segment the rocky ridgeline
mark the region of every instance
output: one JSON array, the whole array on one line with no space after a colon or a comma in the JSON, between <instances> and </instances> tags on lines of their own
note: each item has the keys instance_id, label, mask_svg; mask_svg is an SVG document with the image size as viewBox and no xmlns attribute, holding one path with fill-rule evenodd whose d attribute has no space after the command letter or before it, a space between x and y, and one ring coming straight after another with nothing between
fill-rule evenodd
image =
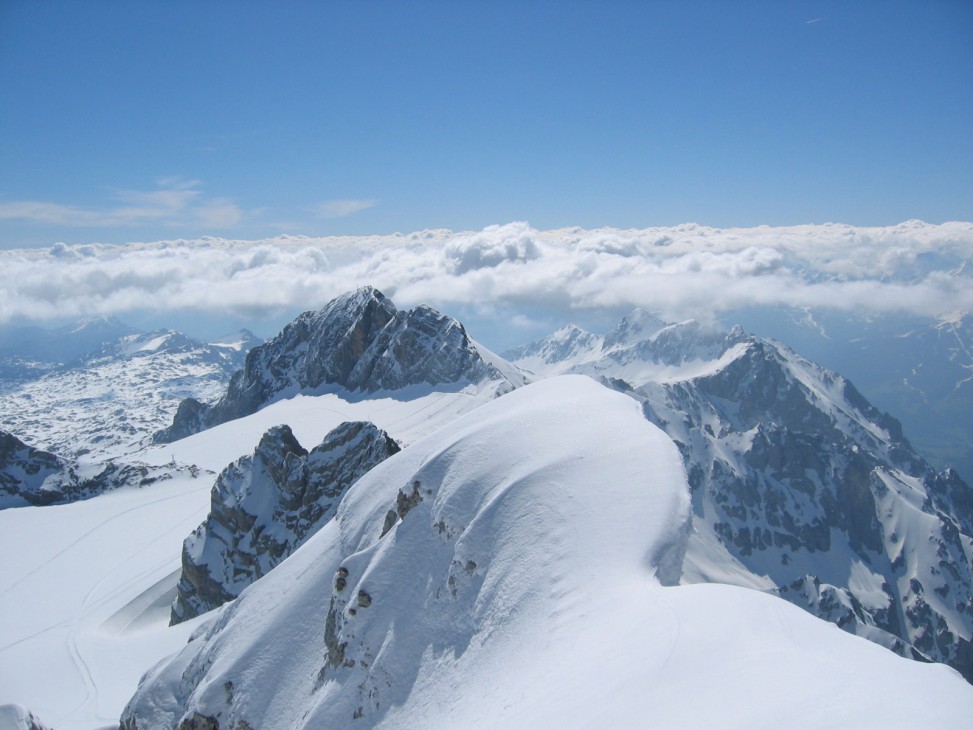
<instances>
[{"instance_id":1,"label":"rocky ridgeline","mask_svg":"<svg viewBox=\"0 0 973 730\"><path fill-rule=\"evenodd\" d=\"M738 347L738 354L714 372L678 382L645 385L632 393L644 402L645 416L665 429L683 452L693 494L695 530L687 558L692 574L707 575L714 545L727 553L727 564L740 566L764 582L764 588L852 632L869 638L907 656L949 663L973 682L973 568L973 492L951 469L938 474L912 450L894 419L877 411L845 380L768 341L736 335L728 337L727 348Z\"/></svg>"},{"instance_id":2,"label":"rocky ridgeline","mask_svg":"<svg viewBox=\"0 0 973 730\"><path fill-rule=\"evenodd\" d=\"M502 375L483 360L462 324L424 305L402 312L377 289L366 287L337 298L318 311L305 313L286 326L277 337L249 351L244 368L233 375L225 395L212 406L189 398L181 403L171 426L155 435L157 443L165 443L252 413L268 402L302 392L321 392L327 388L356 392L393 391L416 385L445 385L478 381Z\"/></svg>"},{"instance_id":3,"label":"rocky ridgeline","mask_svg":"<svg viewBox=\"0 0 973 730\"><path fill-rule=\"evenodd\" d=\"M739 327L726 334L691 321L670 326L637 309L607 336L593 335L571 325L545 339L504 354L512 361L541 375L575 371L592 375L642 401L646 417L664 429L682 451L693 494L694 528L684 568L685 580L738 583L772 592L839 626L909 656L949 663L973 682L973 492L952 469L938 473L913 450L895 419L876 410L845 378L817 366L784 347L746 334Z\"/></svg>"},{"instance_id":4,"label":"rocky ridgeline","mask_svg":"<svg viewBox=\"0 0 973 730\"><path fill-rule=\"evenodd\" d=\"M216 480L212 491L210 515L184 543L178 592L170 618L174 624L208 611L236 597L243 589L278 565L332 517L342 496L349 487L374 466L400 450L396 443L383 431L368 422L345 422L330 432L318 446L308 452L299 443L288 426L277 426L265 432L253 454L242 458L227 467Z\"/></svg>"},{"instance_id":5,"label":"rocky ridgeline","mask_svg":"<svg viewBox=\"0 0 973 730\"><path fill-rule=\"evenodd\" d=\"M144 487L180 474L199 475L196 467L179 465L151 466L139 463L109 461L96 467L81 468L74 462L28 445L8 432L0 431L0 508L61 504L89 498L106 491L124 486Z\"/></svg>"}]
</instances>

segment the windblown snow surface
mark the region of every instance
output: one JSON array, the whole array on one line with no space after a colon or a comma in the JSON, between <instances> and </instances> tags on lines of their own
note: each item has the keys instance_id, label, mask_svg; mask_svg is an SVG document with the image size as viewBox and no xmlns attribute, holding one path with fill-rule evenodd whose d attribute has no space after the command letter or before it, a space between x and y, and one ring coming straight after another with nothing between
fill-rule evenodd
<instances>
[{"instance_id":1,"label":"windblown snow surface","mask_svg":"<svg viewBox=\"0 0 973 730\"><path fill-rule=\"evenodd\" d=\"M380 464L349 490L334 519L283 563L214 615L179 653L151 669L124 713L124 727L174 727L184 718L201 727L310 728L633 727L961 727L973 716L973 690L952 669L904 660L776 598L747 589L718 585L675 586L690 527L689 492L680 457L672 441L642 417L637 402L579 376L564 376L527 386L472 411Z\"/></svg>"}]
</instances>

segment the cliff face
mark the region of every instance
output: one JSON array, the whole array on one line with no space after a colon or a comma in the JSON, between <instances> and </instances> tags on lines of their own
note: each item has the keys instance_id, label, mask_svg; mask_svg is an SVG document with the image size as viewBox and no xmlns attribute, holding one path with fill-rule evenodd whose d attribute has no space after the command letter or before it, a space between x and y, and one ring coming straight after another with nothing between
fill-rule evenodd
<instances>
[{"instance_id":1,"label":"cliff face","mask_svg":"<svg viewBox=\"0 0 973 730\"><path fill-rule=\"evenodd\" d=\"M973 521L970 509L973 492L954 471L936 472L909 446L897 421L873 408L847 380L769 342L737 333L728 344L719 366L694 378L648 385L629 391L643 402L646 416L666 430L683 452L693 496L695 529L688 551L687 572L694 580L739 582L773 592L827 620L907 656L948 663L973 682Z\"/></svg>"},{"instance_id":2,"label":"cliff face","mask_svg":"<svg viewBox=\"0 0 973 730\"><path fill-rule=\"evenodd\" d=\"M157 443L170 442L215 425L250 414L271 401L301 392L317 392L329 388L358 392L394 391L418 384L435 385L478 382L488 377L503 378L493 366L485 363L461 323L426 306L402 312L380 292L368 286L334 300L319 311L305 313L286 326L277 337L249 351L244 368L233 375L225 396L211 406L193 400L182 403L172 425L154 436Z\"/></svg>"},{"instance_id":3,"label":"cliff face","mask_svg":"<svg viewBox=\"0 0 973 730\"><path fill-rule=\"evenodd\" d=\"M171 616L172 623L178 623L232 600L247 586L274 568L331 518L344 492L370 469L400 449L386 433L368 422L345 422L333 430L310 453L300 445L288 426L277 426L265 432L253 454L230 464L218 477L212 490L210 515L184 542L182 559L183 567Z\"/></svg>"}]
</instances>

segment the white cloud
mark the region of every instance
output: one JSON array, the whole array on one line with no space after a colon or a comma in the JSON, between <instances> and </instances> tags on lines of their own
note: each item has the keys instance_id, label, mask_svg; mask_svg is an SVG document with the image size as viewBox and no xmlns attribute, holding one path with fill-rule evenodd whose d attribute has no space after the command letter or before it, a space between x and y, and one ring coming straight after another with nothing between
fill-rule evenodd
<instances>
[{"instance_id":1,"label":"white cloud","mask_svg":"<svg viewBox=\"0 0 973 730\"><path fill-rule=\"evenodd\" d=\"M973 309L973 223L926 224L913 221L887 228L858 228L834 224L780 228L714 229L691 225L633 231L569 229L539 232L520 222L473 232L425 231L407 235L316 238L293 236L253 242L209 238L144 244L70 246L59 242L48 250L0 251L0 322L17 318L48 319L143 310L191 310L259 316L278 311L317 308L341 292L366 284L378 286L404 307L425 301L450 313L495 307L497 312L554 310L571 319L572 310L621 310L640 305L668 319L707 318L748 306L784 306L840 309L862 313L906 312L938 317ZM128 200L133 208L158 209L193 204L193 186L167 188L172 195Z\"/></svg>"}]
</instances>

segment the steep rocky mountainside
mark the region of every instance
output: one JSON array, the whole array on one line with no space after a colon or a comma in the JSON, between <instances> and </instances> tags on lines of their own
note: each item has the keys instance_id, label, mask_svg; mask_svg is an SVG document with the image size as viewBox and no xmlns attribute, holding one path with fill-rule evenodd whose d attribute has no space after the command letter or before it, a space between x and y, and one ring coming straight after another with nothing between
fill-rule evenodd
<instances>
[{"instance_id":1,"label":"steep rocky mountainside","mask_svg":"<svg viewBox=\"0 0 973 730\"><path fill-rule=\"evenodd\" d=\"M601 375L606 383L642 401L646 417L664 429L682 451L693 495L694 529L687 554L684 580L744 584L777 594L821 617L908 656L947 662L973 681L973 492L953 470L937 472L912 450L897 421L873 408L849 381L810 362L786 348L735 329L722 335L691 322L650 331L645 339L610 348L573 328L533 345L517 363L543 372L574 371ZM567 341L590 343L584 348L573 348L565 361L557 359Z\"/></svg>"},{"instance_id":2,"label":"steep rocky mountainside","mask_svg":"<svg viewBox=\"0 0 973 730\"><path fill-rule=\"evenodd\" d=\"M212 490L210 515L184 543L182 558L182 571L172 612L172 624L201 614L235 598L243 589L278 565L333 516L339 501L350 486L373 467L400 450L397 444L383 431L368 422L345 422L330 432L310 453L301 446L286 424L266 431L252 455L242 458L227 467L218 477Z\"/></svg>"},{"instance_id":3,"label":"steep rocky mountainside","mask_svg":"<svg viewBox=\"0 0 973 730\"><path fill-rule=\"evenodd\" d=\"M912 445L937 468L953 467L968 478L973 474L973 441L970 437L973 408L973 313L958 312L941 319L900 314L853 314L821 308L800 310L781 308L749 312L745 322L750 330L769 334L808 358L851 379L871 403L895 416L902 423Z\"/></svg>"},{"instance_id":4,"label":"steep rocky mountainside","mask_svg":"<svg viewBox=\"0 0 973 730\"><path fill-rule=\"evenodd\" d=\"M173 441L217 424L251 414L271 401L304 392L322 392L329 389L363 393L394 391L417 385L444 387L505 378L493 365L487 363L460 323L424 305L402 312L377 289L366 287L337 298L318 311L304 313L270 341L249 351L244 368L234 375L224 396L211 405L190 398L181 403L171 426L155 435L158 444Z\"/></svg>"},{"instance_id":5,"label":"steep rocky mountainside","mask_svg":"<svg viewBox=\"0 0 973 730\"><path fill-rule=\"evenodd\" d=\"M196 467L171 465L159 466L111 461L97 465L85 466L30 446L8 432L0 430L0 509L25 506L40 506L65 503L92 497L111 489L127 486L143 487L179 475L198 476Z\"/></svg>"},{"instance_id":6,"label":"steep rocky mountainside","mask_svg":"<svg viewBox=\"0 0 973 730\"><path fill-rule=\"evenodd\" d=\"M171 421L179 402L186 397L214 398L223 392L233 372L241 367L248 349L260 340L245 330L231 341L206 345L169 329L150 333L128 334L103 344L68 363L51 363L41 376L25 380L0 382L0 427L17 434L32 444L72 458L87 455L87 461L109 458L128 451Z\"/></svg>"}]
</instances>

